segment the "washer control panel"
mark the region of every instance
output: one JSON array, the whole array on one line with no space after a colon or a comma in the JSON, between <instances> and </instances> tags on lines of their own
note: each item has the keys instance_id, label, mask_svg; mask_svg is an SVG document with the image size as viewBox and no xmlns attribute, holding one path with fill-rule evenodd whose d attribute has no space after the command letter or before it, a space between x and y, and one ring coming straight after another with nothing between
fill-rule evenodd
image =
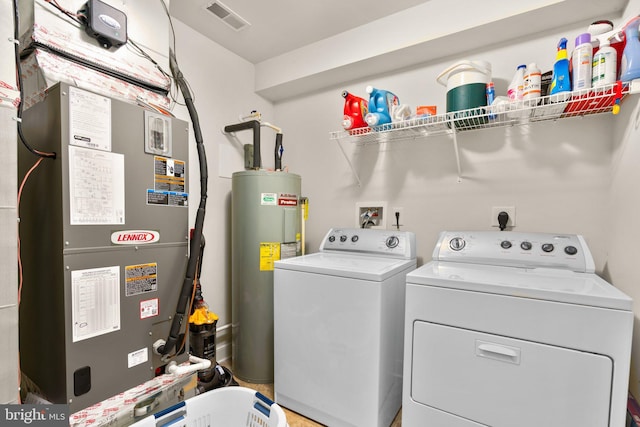
<instances>
[{"instance_id":1,"label":"washer control panel","mask_svg":"<svg viewBox=\"0 0 640 427\"><path fill-rule=\"evenodd\" d=\"M595 268L593 258L583 237L579 235L567 234L535 233L503 232L491 231L444 231L440 235L433 253L433 260L504 266L512 266L528 268L558 268L581 272L594 272Z\"/></svg>"},{"instance_id":2,"label":"washer control panel","mask_svg":"<svg viewBox=\"0 0 640 427\"><path fill-rule=\"evenodd\" d=\"M415 234L411 232L374 229L348 228L332 228L325 236L320 246L320 252L331 251L340 251L354 253L376 254L382 256L388 256L407 259L411 259L416 257L416 253Z\"/></svg>"}]
</instances>

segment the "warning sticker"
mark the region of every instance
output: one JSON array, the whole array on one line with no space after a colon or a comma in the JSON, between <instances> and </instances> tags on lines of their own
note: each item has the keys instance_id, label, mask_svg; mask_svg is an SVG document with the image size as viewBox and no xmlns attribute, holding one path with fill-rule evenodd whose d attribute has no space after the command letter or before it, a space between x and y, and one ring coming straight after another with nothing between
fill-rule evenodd
<instances>
[{"instance_id":1,"label":"warning sticker","mask_svg":"<svg viewBox=\"0 0 640 427\"><path fill-rule=\"evenodd\" d=\"M147 205L170 206L181 206L185 207L188 206L188 193L177 192L169 191L160 191L152 189L147 189Z\"/></svg>"},{"instance_id":2,"label":"warning sticker","mask_svg":"<svg viewBox=\"0 0 640 427\"><path fill-rule=\"evenodd\" d=\"M274 262L280 259L280 242L260 242L260 271L274 271Z\"/></svg>"},{"instance_id":3,"label":"warning sticker","mask_svg":"<svg viewBox=\"0 0 640 427\"><path fill-rule=\"evenodd\" d=\"M140 301L140 320L160 315L159 314L159 301L158 297L153 299Z\"/></svg>"},{"instance_id":4,"label":"warning sticker","mask_svg":"<svg viewBox=\"0 0 640 427\"><path fill-rule=\"evenodd\" d=\"M170 191L184 193L185 191L185 162L178 160L155 156L154 159L154 190Z\"/></svg>"},{"instance_id":5,"label":"warning sticker","mask_svg":"<svg viewBox=\"0 0 640 427\"><path fill-rule=\"evenodd\" d=\"M128 297L158 290L157 289L157 263L138 264L137 265L125 266L125 295Z\"/></svg>"}]
</instances>

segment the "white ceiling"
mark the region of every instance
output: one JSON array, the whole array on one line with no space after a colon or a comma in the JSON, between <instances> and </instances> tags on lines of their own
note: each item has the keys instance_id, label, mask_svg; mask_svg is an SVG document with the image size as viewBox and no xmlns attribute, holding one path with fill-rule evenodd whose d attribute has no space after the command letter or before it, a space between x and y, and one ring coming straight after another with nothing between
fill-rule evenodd
<instances>
[{"instance_id":1,"label":"white ceiling","mask_svg":"<svg viewBox=\"0 0 640 427\"><path fill-rule=\"evenodd\" d=\"M252 1L242 0L220 0L224 6L252 25L237 32L206 9L216 0L170 0L171 15L205 36L255 65L255 92L274 102L374 75L398 70L436 59L484 48L497 43L577 25L585 28L596 19L619 20L631 0L529 0L525 1L493 0L271 0Z\"/></svg>"},{"instance_id":2,"label":"white ceiling","mask_svg":"<svg viewBox=\"0 0 640 427\"><path fill-rule=\"evenodd\" d=\"M174 0L170 2L170 14L217 43L254 64L368 23L395 13L426 2L422 0L390 0L382 1L360 0L322 0L318 1L300 0L266 0L258 1L236 0L221 0L221 3L252 24L240 31L234 30L205 8L215 0Z\"/></svg>"}]
</instances>

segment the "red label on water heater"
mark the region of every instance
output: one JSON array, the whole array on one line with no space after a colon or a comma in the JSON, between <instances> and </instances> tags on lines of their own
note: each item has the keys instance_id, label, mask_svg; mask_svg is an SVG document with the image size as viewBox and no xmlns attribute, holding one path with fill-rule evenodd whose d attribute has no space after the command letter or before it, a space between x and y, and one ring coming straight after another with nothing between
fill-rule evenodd
<instances>
[{"instance_id":1,"label":"red label on water heater","mask_svg":"<svg viewBox=\"0 0 640 427\"><path fill-rule=\"evenodd\" d=\"M297 206L298 204L298 198L296 195L286 194L280 194L278 198L278 205L281 206Z\"/></svg>"}]
</instances>

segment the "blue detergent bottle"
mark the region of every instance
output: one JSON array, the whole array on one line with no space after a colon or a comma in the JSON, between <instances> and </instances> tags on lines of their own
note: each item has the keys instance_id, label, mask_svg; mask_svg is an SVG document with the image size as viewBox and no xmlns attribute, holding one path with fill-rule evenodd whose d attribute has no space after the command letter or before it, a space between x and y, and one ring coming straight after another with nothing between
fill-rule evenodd
<instances>
[{"instance_id":1,"label":"blue detergent bottle","mask_svg":"<svg viewBox=\"0 0 640 427\"><path fill-rule=\"evenodd\" d=\"M571 92L571 80L569 66L569 62L566 48L567 42L567 38L561 38L558 44L555 64L554 64L552 81L550 85L550 95L554 95L563 92Z\"/></svg>"},{"instance_id":2,"label":"blue detergent bottle","mask_svg":"<svg viewBox=\"0 0 640 427\"><path fill-rule=\"evenodd\" d=\"M624 32L625 32L626 44L623 53L621 64L620 79L622 82L626 82L640 78L640 43L639 36L640 16L637 16L627 23Z\"/></svg>"},{"instance_id":3,"label":"blue detergent bottle","mask_svg":"<svg viewBox=\"0 0 640 427\"><path fill-rule=\"evenodd\" d=\"M365 115L365 120L370 127L391 123L392 119L391 113L393 105L399 105L399 101L396 95L388 91L374 88L371 86L367 86L366 90L370 95L368 106L369 112Z\"/></svg>"}]
</instances>

